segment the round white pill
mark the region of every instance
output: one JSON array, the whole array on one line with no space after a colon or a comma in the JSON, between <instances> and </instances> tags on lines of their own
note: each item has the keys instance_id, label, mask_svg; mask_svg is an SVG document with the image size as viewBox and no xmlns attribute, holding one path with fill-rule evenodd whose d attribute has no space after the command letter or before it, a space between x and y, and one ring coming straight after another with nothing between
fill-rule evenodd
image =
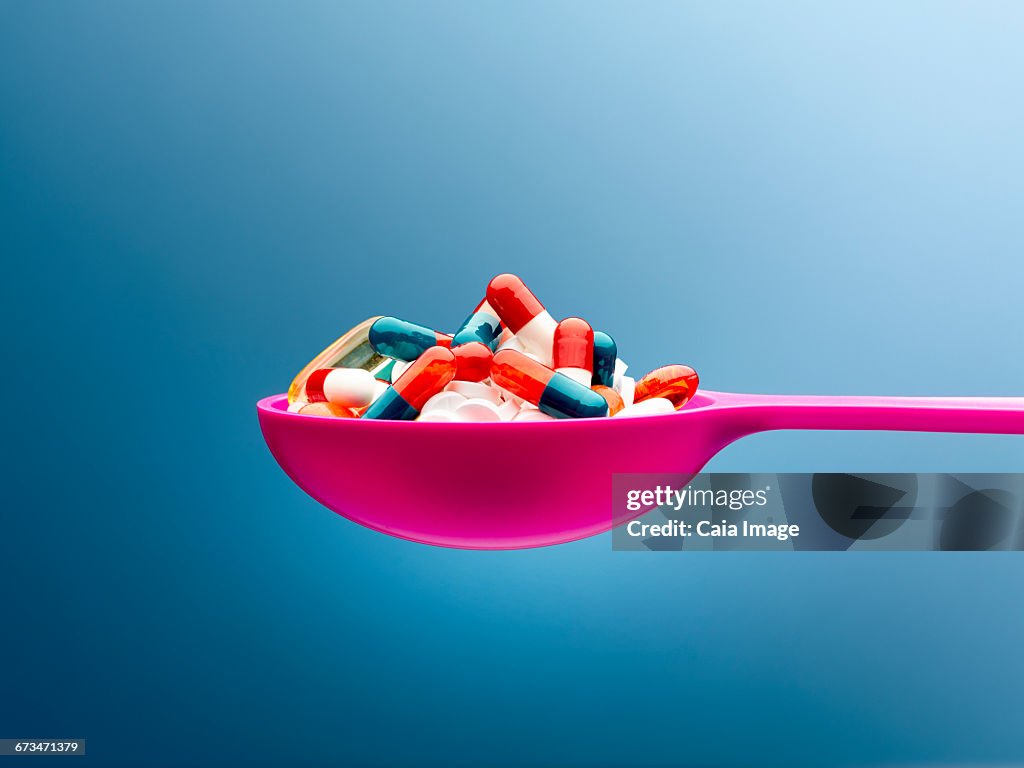
<instances>
[{"instance_id":1,"label":"round white pill","mask_svg":"<svg viewBox=\"0 0 1024 768\"><path fill-rule=\"evenodd\" d=\"M488 400L476 398L467 400L455 409L454 414L459 421L472 422L492 422L501 421L501 416L498 406Z\"/></svg>"},{"instance_id":2,"label":"round white pill","mask_svg":"<svg viewBox=\"0 0 1024 768\"><path fill-rule=\"evenodd\" d=\"M524 408L513 418L513 422L531 422L555 420L555 418L544 412L535 408Z\"/></svg>"},{"instance_id":3,"label":"round white pill","mask_svg":"<svg viewBox=\"0 0 1024 768\"><path fill-rule=\"evenodd\" d=\"M442 391L428 399L421 410L421 413L425 414L437 410L450 412L454 411L456 407L467 400L464 396L455 392L446 391Z\"/></svg>"},{"instance_id":4,"label":"round white pill","mask_svg":"<svg viewBox=\"0 0 1024 768\"><path fill-rule=\"evenodd\" d=\"M496 385L492 385L499 390L502 402L509 402L515 404L518 408L529 407L534 407L526 401L507 390L500 389Z\"/></svg>"},{"instance_id":5,"label":"round white pill","mask_svg":"<svg viewBox=\"0 0 1024 768\"><path fill-rule=\"evenodd\" d=\"M445 388L446 391L455 392L467 398L482 399L490 401L496 405L500 403L501 399L500 389L479 382L453 381Z\"/></svg>"},{"instance_id":6,"label":"round white pill","mask_svg":"<svg viewBox=\"0 0 1024 768\"><path fill-rule=\"evenodd\" d=\"M436 409L430 412L424 412L415 420L422 422L457 422L461 420L452 412L440 409Z\"/></svg>"},{"instance_id":7,"label":"round white pill","mask_svg":"<svg viewBox=\"0 0 1024 768\"><path fill-rule=\"evenodd\" d=\"M652 397L635 404L628 406L616 414L613 418L641 416L664 414L674 412L675 408L672 402L665 398Z\"/></svg>"},{"instance_id":8,"label":"round white pill","mask_svg":"<svg viewBox=\"0 0 1024 768\"><path fill-rule=\"evenodd\" d=\"M376 393L375 379L370 372L362 369L348 368L336 368L326 375L323 382L323 396L329 402L351 408L361 408L372 402Z\"/></svg>"},{"instance_id":9,"label":"round white pill","mask_svg":"<svg viewBox=\"0 0 1024 768\"><path fill-rule=\"evenodd\" d=\"M505 401L497 408L502 421L512 421L520 411L519 405L511 401Z\"/></svg>"}]
</instances>

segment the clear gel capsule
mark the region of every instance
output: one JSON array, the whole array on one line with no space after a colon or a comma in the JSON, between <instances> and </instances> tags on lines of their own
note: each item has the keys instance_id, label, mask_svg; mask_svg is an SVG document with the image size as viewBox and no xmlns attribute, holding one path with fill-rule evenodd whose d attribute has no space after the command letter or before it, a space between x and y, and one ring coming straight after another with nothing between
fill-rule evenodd
<instances>
[{"instance_id":1,"label":"clear gel capsule","mask_svg":"<svg viewBox=\"0 0 1024 768\"><path fill-rule=\"evenodd\" d=\"M374 317L367 320L354 327L336 340L310 361L295 377L289 386L288 395L289 403L308 400L305 395L305 384L310 375L318 369L337 368L359 368L370 372L379 379L382 372L392 362L387 357L377 352L369 342L369 329L378 318Z\"/></svg>"}]
</instances>

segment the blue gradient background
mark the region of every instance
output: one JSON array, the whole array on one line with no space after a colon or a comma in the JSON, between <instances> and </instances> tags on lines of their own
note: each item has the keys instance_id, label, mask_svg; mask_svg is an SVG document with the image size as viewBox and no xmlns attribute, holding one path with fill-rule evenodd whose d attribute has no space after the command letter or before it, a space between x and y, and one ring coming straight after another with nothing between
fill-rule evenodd
<instances>
[{"instance_id":1,"label":"blue gradient background","mask_svg":"<svg viewBox=\"0 0 1024 768\"><path fill-rule=\"evenodd\" d=\"M0 533L0 737L87 737L86 765L629 765L1003 762L1024 759L1023 561L1016 555L629 555L611 552L608 536L534 552L453 552L398 541L357 527L310 501L276 466L259 436L254 400L285 389L293 373L337 333L371 314L393 313L451 330L497 271L519 271L557 314L580 314L614 333L625 358L640 372L664 362L692 362L709 388L740 391L889 394L1024 394L1021 306L1024 178L1024 10L1016 3L729 4L610 4L59 3L0 0L0 246L6 348L3 524ZM1024 471L1024 437L794 433L757 435L723 452L711 469L762 471Z\"/></svg>"}]
</instances>

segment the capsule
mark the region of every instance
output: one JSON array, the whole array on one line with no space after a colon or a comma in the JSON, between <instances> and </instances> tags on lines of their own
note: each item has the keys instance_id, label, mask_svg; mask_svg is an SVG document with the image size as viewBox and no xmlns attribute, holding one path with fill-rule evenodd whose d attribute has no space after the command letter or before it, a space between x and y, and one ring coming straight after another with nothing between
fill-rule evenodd
<instances>
[{"instance_id":1,"label":"capsule","mask_svg":"<svg viewBox=\"0 0 1024 768\"><path fill-rule=\"evenodd\" d=\"M470 341L455 348L453 337L417 324L391 317L382 317L373 323L369 332L369 339L375 350L396 360L410 362L417 359L423 352L436 346L452 348L458 363L456 379L468 381L482 381L488 377L493 353L489 346L478 341Z\"/></svg>"},{"instance_id":2,"label":"capsule","mask_svg":"<svg viewBox=\"0 0 1024 768\"><path fill-rule=\"evenodd\" d=\"M372 323L368 332L369 341L375 351L382 355L398 360L407 361L415 360L428 349L435 346L451 347L452 337L420 325L392 317L381 317Z\"/></svg>"},{"instance_id":3,"label":"capsule","mask_svg":"<svg viewBox=\"0 0 1024 768\"><path fill-rule=\"evenodd\" d=\"M377 381L373 374L362 369L338 368L329 368L312 371L305 384L305 398L309 403L327 402L353 409L363 408L372 402L377 392Z\"/></svg>"},{"instance_id":4,"label":"capsule","mask_svg":"<svg viewBox=\"0 0 1024 768\"><path fill-rule=\"evenodd\" d=\"M670 400L677 410L688 402L697 390L699 383L699 378L696 372L688 366L682 365L670 365L653 370L636 382L634 398L634 402L638 403L651 398L664 398Z\"/></svg>"},{"instance_id":5,"label":"capsule","mask_svg":"<svg viewBox=\"0 0 1024 768\"><path fill-rule=\"evenodd\" d=\"M504 325L514 334L525 350L539 356L549 367L553 362L552 357L554 333L557 323L540 302L519 277L511 274L501 274L492 279L487 288L486 299Z\"/></svg>"},{"instance_id":6,"label":"capsule","mask_svg":"<svg viewBox=\"0 0 1024 768\"><path fill-rule=\"evenodd\" d=\"M289 412L307 415L325 416L343 418L355 418L357 414L351 409L343 406L328 402L311 402L297 401L289 405L288 410Z\"/></svg>"},{"instance_id":7,"label":"capsule","mask_svg":"<svg viewBox=\"0 0 1024 768\"><path fill-rule=\"evenodd\" d=\"M571 317L559 322L554 332L553 351L553 366L556 371L587 387L591 386L593 373L594 333L589 324L581 318Z\"/></svg>"},{"instance_id":8,"label":"capsule","mask_svg":"<svg viewBox=\"0 0 1024 768\"><path fill-rule=\"evenodd\" d=\"M489 346L481 342L474 341L452 348L457 364L457 370L455 378L461 381L476 382L482 381L489 377L494 353Z\"/></svg>"},{"instance_id":9,"label":"capsule","mask_svg":"<svg viewBox=\"0 0 1024 768\"><path fill-rule=\"evenodd\" d=\"M424 351L395 382L363 412L360 418L392 420L412 420L418 416L424 404L454 379L457 367L455 356L447 347L435 346Z\"/></svg>"},{"instance_id":10,"label":"capsule","mask_svg":"<svg viewBox=\"0 0 1024 768\"><path fill-rule=\"evenodd\" d=\"M308 400L305 393L305 384L311 374L318 369L337 368L359 368L369 371L377 378L386 377L385 369L389 367L392 361L374 349L369 339L369 329L378 318L374 317L366 320L345 333L317 355L297 374L289 386L288 395L289 403Z\"/></svg>"},{"instance_id":11,"label":"capsule","mask_svg":"<svg viewBox=\"0 0 1024 768\"><path fill-rule=\"evenodd\" d=\"M620 411L624 409L625 405L624 400L618 392L611 388L601 385L596 385L592 389L603 397L608 404L609 410L609 416L614 416Z\"/></svg>"},{"instance_id":12,"label":"capsule","mask_svg":"<svg viewBox=\"0 0 1024 768\"><path fill-rule=\"evenodd\" d=\"M617 347L613 338L605 332L595 330L594 335L592 384L613 387L615 364L617 357Z\"/></svg>"},{"instance_id":13,"label":"capsule","mask_svg":"<svg viewBox=\"0 0 1024 768\"><path fill-rule=\"evenodd\" d=\"M546 413L557 418L587 418L608 416L609 405L601 395L523 354L512 349L504 349L495 354L491 369L491 378L496 384L539 408Z\"/></svg>"},{"instance_id":14,"label":"capsule","mask_svg":"<svg viewBox=\"0 0 1024 768\"><path fill-rule=\"evenodd\" d=\"M451 345L453 349L465 344L476 342L484 343L493 353L497 348L504 329L501 322L496 313L484 298L462 324L452 338Z\"/></svg>"}]
</instances>

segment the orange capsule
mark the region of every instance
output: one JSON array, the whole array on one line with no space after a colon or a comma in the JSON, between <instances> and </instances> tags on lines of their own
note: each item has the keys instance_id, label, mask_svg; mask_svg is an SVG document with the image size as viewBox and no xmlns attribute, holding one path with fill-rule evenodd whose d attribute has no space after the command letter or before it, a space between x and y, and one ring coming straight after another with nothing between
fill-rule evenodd
<instances>
[{"instance_id":1,"label":"orange capsule","mask_svg":"<svg viewBox=\"0 0 1024 768\"><path fill-rule=\"evenodd\" d=\"M634 398L634 404L653 397L666 398L672 402L676 409L680 408L687 403L697 390L699 382L699 378L696 372L688 366L682 365L670 365L653 370L647 374L636 383Z\"/></svg>"},{"instance_id":2,"label":"orange capsule","mask_svg":"<svg viewBox=\"0 0 1024 768\"><path fill-rule=\"evenodd\" d=\"M609 416L613 416L624 408L624 402L621 396L614 389L601 385L594 385L593 390L602 396L608 404L609 408Z\"/></svg>"}]
</instances>

